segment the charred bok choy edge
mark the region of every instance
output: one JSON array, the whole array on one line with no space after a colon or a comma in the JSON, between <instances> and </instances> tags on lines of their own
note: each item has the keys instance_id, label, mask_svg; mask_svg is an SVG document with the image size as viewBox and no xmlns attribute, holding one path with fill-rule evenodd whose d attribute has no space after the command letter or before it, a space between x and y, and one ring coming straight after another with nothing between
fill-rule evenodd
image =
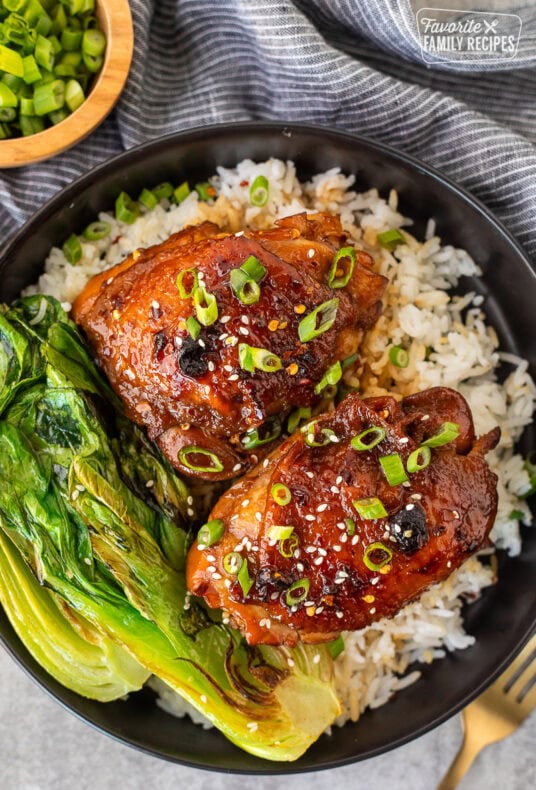
<instances>
[{"instance_id":1,"label":"charred bok choy edge","mask_svg":"<svg viewBox=\"0 0 536 790\"><path fill-rule=\"evenodd\" d=\"M188 490L138 428L121 416L118 399L99 376L75 327L53 298L36 296L23 299L0 314L0 528L41 584L54 593L102 637L114 642L145 669L156 675L208 717L231 741L252 754L272 760L293 760L300 756L340 712L333 684L331 656L328 647L302 645L295 648L249 647L242 636L193 599L186 608L184 561L189 542L186 530ZM7 586L1 574L0 585Z\"/></svg>"}]
</instances>

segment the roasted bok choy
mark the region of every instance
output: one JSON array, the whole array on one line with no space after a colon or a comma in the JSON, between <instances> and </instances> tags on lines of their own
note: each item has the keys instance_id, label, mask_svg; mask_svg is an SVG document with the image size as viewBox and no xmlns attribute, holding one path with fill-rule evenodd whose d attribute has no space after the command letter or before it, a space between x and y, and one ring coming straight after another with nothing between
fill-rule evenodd
<instances>
[{"instance_id":1,"label":"roasted bok choy","mask_svg":"<svg viewBox=\"0 0 536 790\"><path fill-rule=\"evenodd\" d=\"M188 515L190 496L184 484L142 432L122 415L118 400L96 370L75 327L55 299L34 295L0 311L0 600L17 633L36 660L69 689L104 702L141 687L150 673L159 677L211 720L229 739L250 753L273 760L296 760L334 719L340 710L332 681L332 659L328 647L252 648L214 613L186 594L184 572L185 553L194 536Z\"/></svg>"}]
</instances>

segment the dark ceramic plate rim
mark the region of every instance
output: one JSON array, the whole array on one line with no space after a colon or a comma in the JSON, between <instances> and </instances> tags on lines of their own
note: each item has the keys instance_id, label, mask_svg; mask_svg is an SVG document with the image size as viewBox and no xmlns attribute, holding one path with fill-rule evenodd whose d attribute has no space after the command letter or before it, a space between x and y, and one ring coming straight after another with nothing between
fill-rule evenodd
<instances>
[{"instance_id":1,"label":"dark ceramic plate rim","mask_svg":"<svg viewBox=\"0 0 536 790\"><path fill-rule=\"evenodd\" d=\"M0 266L14 255L23 239L33 231L38 232L40 224L77 198L83 190L99 181L102 175L114 170L118 164L129 165L142 160L147 153L165 149L172 145L179 146L209 138L215 141L219 136L230 132L255 134L261 132L286 135L299 134L328 137L333 141L356 142L430 177L481 214L490 227L503 238L517 258L518 265L525 266L534 277L534 269L520 244L484 204L441 172L410 155L370 138L324 126L278 122L239 122L198 127L179 133L167 135L148 142L108 159L77 179L52 197L13 235L0 257ZM30 677L53 698L82 721L118 742L135 748L149 755L185 766L220 772L251 775L277 775L302 773L347 765L385 753L423 735L448 719L475 698L498 677L529 638L536 626L536 611L524 631L511 640L510 649L493 671L487 675L465 696L426 723L384 745L373 748L356 756L325 761L309 766L262 762L260 769L216 767L165 753L144 743L138 739L109 729L78 710L75 705L62 697L62 691L54 688L54 683L37 664L35 669L28 664L33 661L14 633L12 641L0 632L0 639L5 649Z\"/></svg>"}]
</instances>

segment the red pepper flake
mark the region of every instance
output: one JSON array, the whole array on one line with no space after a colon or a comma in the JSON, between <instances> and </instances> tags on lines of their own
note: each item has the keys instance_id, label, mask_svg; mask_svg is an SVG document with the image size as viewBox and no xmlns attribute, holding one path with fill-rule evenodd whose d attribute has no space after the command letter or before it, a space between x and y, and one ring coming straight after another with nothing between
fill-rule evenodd
<instances>
[{"instance_id":1,"label":"red pepper flake","mask_svg":"<svg viewBox=\"0 0 536 790\"><path fill-rule=\"evenodd\" d=\"M249 186L249 181L247 180L243 180L240 182L240 186L242 187L246 187Z\"/></svg>"}]
</instances>

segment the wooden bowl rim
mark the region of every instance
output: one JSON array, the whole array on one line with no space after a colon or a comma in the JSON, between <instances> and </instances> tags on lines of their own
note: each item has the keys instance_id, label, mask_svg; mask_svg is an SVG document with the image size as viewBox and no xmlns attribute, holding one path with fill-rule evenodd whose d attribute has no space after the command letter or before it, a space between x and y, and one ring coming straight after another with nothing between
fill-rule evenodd
<instances>
[{"instance_id":1,"label":"wooden bowl rim","mask_svg":"<svg viewBox=\"0 0 536 790\"><path fill-rule=\"evenodd\" d=\"M42 161L63 152L88 136L105 118L113 108L120 96L128 76L133 55L134 37L131 13L128 0L97 0L97 14L107 34L107 47L103 66L87 98L79 108L59 124L27 137L15 138L0 141L0 168L15 168Z\"/></svg>"}]
</instances>

